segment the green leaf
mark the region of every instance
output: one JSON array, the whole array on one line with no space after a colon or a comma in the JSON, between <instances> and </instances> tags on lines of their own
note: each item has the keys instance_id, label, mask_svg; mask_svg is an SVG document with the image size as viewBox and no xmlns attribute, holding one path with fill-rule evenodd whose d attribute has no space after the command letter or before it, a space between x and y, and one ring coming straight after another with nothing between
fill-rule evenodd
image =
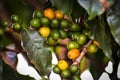
<instances>
[{"instance_id":1,"label":"green leaf","mask_svg":"<svg viewBox=\"0 0 120 80\"><path fill-rule=\"evenodd\" d=\"M51 59L52 61L52 55L48 47L48 46L45 45L45 41L43 37L39 35L41 34L37 33L39 32L35 30L31 30L23 29L21 33L22 40L23 42L23 46L26 50L28 53L28 55L31 61L35 66L35 67L39 72L39 73L41 76L46 75L47 75L51 72L52 66Z\"/></svg>"},{"instance_id":2,"label":"green leaf","mask_svg":"<svg viewBox=\"0 0 120 80\"><path fill-rule=\"evenodd\" d=\"M107 20L110 27L111 32L116 42L120 45L120 0L116 0L116 2L113 6L107 13Z\"/></svg>"},{"instance_id":3,"label":"green leaf","mask_svg":"<svg viewBox=\"0 0 120 80\"><path fill-rule=\"evenodd\" d=\"M90 22L89 24L91 28L91 34L90 38L94 40L97 40L99 42L100 46L100 47L103 51L106 56L112 61L113 61L112 55L111 42L111 37L106 33L108 33L108 29L107 31L106 28L105 23L103 18L98 18L96 19L95 19L91 21Z\"/></svg>"},{"instance_id":4,"label":"green leaf","mask_svg":"<svg viewBox=\"0 0 120 80\"><path fill-rule=\"evenodd\" d=\"M50 0L53 5L54 6L61 11L66 14L70 17L70 16L72 12L73 6L72 2L73 4L73 0Z\"/></svg>"},{"instance_id":5,"label":"green leaf","mask_svg":"<svg viewBox=\"0 0 120 80\"><path fill-rule=\"evenodd\" d=\"M3 79L0 79L1 80L35 80L35 79L29 76L22 75L17 72L12 68L10 66L6 64L2 61L3 65L2 64L3 69L2 76Z\"/></svg>"},{"instance_id":6,"label":"green leaf","mask_svg":"<svg viewBox=\"0 0 120 80\"><path fill-rule=\"evenodd\" d=\"M72 5L73 5L72 11L71 15L73 20L74 20L75 22L76 18L80 18L81 16L85 15L85 11L83 7L80 6L76 0L74 0Z\"/></svg>"},{"instance_id":7,"label":"green leaf","mask_svg":"<svg viewBox=\"0 0 120 80\"><path fill-rule=\"evenodd\" d=\"M74 21L75 19L80 17L80 16L84 15L85 11L78 3L76 0L75 1L73 0L57 0L59 1L54 0L50 0L53 5L54 6L58 9L64 13L71 19L71 16Z\"/></svg>"},{"instance_id":8,"label":"green leaf","mask_svg":"<svg viewBox=\"0 0 120 80\"><path fill-rule=\"evenodd\" d=\"M103 7L104 7L100 2L99 0L77 0L80 5L88 12L89 16L88 20L90 20L97 16L102 14L103 13L104 13ZM106 1L110 3L110 5L112 5L114 1L115 0L108 0L110 1Z\"/></svg>"},{"instance_id":9,"label":"green leaf","mask_svg":"<svg viewBox=\"0 0 120 80\"><path fill-rule=\"evenodd\" d=\"M9 45L11 42L6 36L2 36L0 40L0 49L1 49Z\"/></svg>"},{"instance_id":10,"label":"green leaf","mask_svg":"<svg viewBox=\"0 0 120 80\"><path fill-rule=\"evenodd\" d=\"M25 27L29 25L29 22L31 18L30 16L31 16L33 11L30 7L28 3L30 3L28 1L24 0L13 0L12 2L8 0L4 0L3 3L4 1L5 6L7 9L7 11L13 14L17 14L19 16L23 23L22 25Z\"/></svg>"},{"instance_id":11,"label":"green leaf","mask_svg":"<svg viewBox=\"0 0 120 80\"><path fill-rule=\"evenodd\" d=\"M94 80L98 80L101 75L104 71L105 67L106 67L108 62L108 57L107 59L103 52L104 51L100 50L95 54L91 55L89 55L89 58L91 62L89 69L94 79Z\"/></svg>"},{"instance_id":12,"label":"green leaf","mask_svg":"<svg viewBox=\"0 0 120 80\"><path fill-rule=\"evenodd\" d=\"M90 20L94 18L94 17L103 13L105 11L102 10L102 6L99 1L100 0L77 0L80 5L88 12L89 16L88 20L89 19Z\"/></svg>"},{"instance_id":13,"label":"green leaf","mask_svg":"<svg viewBox=\"0 0 120 80\"><path fill-rule=\"evenodd\" d=\"M117 53L117 55L119 58L120 60L120 46L119 49Z\"/></svg>"}]
</instances>

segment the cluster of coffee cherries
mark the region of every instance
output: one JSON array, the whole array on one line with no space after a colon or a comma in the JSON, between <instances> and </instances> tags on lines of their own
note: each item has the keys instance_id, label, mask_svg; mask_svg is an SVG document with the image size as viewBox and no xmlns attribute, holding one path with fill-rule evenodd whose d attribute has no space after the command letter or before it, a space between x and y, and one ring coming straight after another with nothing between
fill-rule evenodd
<instances>
[{"instance_id":1,"label":"cluster of coffee cherries","mask_svg":"<svg viewBox=\"0 0 120 80\"><path fill-rule=\"evenodd\" d=\"M74 22L68 18L65 14L58 10L55 10L51 8L47 8L42 11L40 10L36 10L33 12L32 19L30 21L30 29L38 31L41 36L46 39L46 44L49 46L54 46L53 49L54 47L53 51L54 51L59 59L58 59L58 63L53 67L53 71L57 74L64 78L70 78L72 80L80 80L80 70L79 65L69 64L69 62L64 59L66 58L60 58L58 57L64 56L62 57L67 57L69 59L74 62L80 55L80 50L90 39L88 37L90 33L90 30L85 27L81 27L79 23L75 22ZM17 15L13 15L12 14L11 19L14 22L11 25L11 27L14 31L19 32L21 31L22 27L22 22ZM97 41L93 41L87 48L87 52L92 54L97 52L99 44L98 45ZM0 24L3 26L8 26L8 22L4 21ZM3 33L2 30L4 29L0 28L0 35L4 34ZM63 54L62 52L65 48L66 53ZM64 43L65 41L65 45Z\"/></svg>"},{"instance_id":2,"label":"cluster of coffee cherries","mask_svg":"<svg viewBox=\"0 0 120 80\"><path fill-rule=\"evenodd\" d=\"M37 30L40 34L42 36L46 39L46 44L50 46L55 46L52 48L54 48L53 50L59 59L58 58L58 63L53 67L53 71L57 74L64 78L70 78L72 80L80 80L80 69L78 65L70 64L69 63L69 62L64 59L66 58L60 58L58 57L65 56L72 61L75 61L80 55L80 48L82 48L90 39L88 37L90 33L90 30L84 27L81 27L79 23L73 22L64 14L60 11L58 10L54 10L50 8L46 8L46 9L42 11L38 10L35 10L33 13L33 17L30 22L30 28ZM87 52L92 54L97 52L98 50L98 45L97 41L93 41L87 48ZM64 46L66 50L66 54L63 54L61 50L65 50L63 48ZM66 42L64 45L64 41ZM58 47L60 48L55 48Z\"/></svg>"}]
</instances>

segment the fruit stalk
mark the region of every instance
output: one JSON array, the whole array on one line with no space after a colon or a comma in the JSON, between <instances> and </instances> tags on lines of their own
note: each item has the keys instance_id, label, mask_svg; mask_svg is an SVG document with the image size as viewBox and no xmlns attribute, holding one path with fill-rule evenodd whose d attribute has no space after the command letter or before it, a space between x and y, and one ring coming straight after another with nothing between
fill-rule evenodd
<instances>
[{"instance_id":1,"label":"fruit stalk","mask_svg":"<svg viewBox=\"0 0 120 80\"><path fill-rule=\"evenodd\" d=\"M73 63L75 65L81 64L80 63L81 61L84 56L87 52L87 48L92 42L92 40L90 40L83 48L79 57L76 59L75 60Z\"/></svg>"}]
</instances>

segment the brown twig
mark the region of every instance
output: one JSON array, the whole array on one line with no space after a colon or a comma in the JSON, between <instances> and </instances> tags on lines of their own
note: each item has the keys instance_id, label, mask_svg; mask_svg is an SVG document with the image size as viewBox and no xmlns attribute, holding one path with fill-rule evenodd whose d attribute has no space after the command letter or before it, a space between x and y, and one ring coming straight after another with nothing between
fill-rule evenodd
<instances>
[{"instance_id":1,"label":"brown twig","mask_svg":"<svg viewBox=\"0 0 120 80\"><path fill-rule=\"evenodd\" d=\"M9 51L17 53L19 53L21 52L15 49L5 48L3 48L2 51Z\"/></svg>"},{"instance_id":2,"label":"brown twig","mask_svg":"<svg viewBox=\"0 0 120 80\"><path fill-rule=\"evenodd\" d=\"M79 57L76 59L75 60L73 63L75 65L81 64L80 63L81 61L84 56L87 52L87 48L92 42L92 40L90 40L83 48Z\"/></svg>"},{"instance_id":3,"label":"brown twig","mask_svg":"<svg viewBox=\"0 0 120 80\"><path fill-rule=\"evenodd\" d=\"M103 8L103 11L105 11L110 7L110 3L106 0L99 0L99 1L103 6L102 10Z\"/></svg>"}]
</instances>

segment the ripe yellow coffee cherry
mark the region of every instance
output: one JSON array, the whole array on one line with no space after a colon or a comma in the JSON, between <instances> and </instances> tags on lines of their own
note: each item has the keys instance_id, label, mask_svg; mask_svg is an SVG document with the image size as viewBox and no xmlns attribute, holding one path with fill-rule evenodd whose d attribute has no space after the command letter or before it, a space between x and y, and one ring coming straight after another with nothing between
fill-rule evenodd
<instances>
[{"instance_id":1,"label":"ripe yellow coffee cherry","mask_svg":"<svg viewBox=\"0 0 120 80\"><path fill-rule=\"evenodd\" d=\"M45 38L46 38L50 35L50 31L51 32L49 27L43 27L45 26L42 27L39 29L39 33Z\"/></svg>"},{"instance_id":2,"label":"ripe yellow coffee cherry","mask_svg":"<svg viewBox=\"0 0 120 80\"><path fill-rule=\"evenodd\" d=\"M68 69L69 65L68 65L67 61L63 60L59 60L57 65L59 65L57 66L61 69L59 70L64 70Z\"/></svg>"}]
</instances>

